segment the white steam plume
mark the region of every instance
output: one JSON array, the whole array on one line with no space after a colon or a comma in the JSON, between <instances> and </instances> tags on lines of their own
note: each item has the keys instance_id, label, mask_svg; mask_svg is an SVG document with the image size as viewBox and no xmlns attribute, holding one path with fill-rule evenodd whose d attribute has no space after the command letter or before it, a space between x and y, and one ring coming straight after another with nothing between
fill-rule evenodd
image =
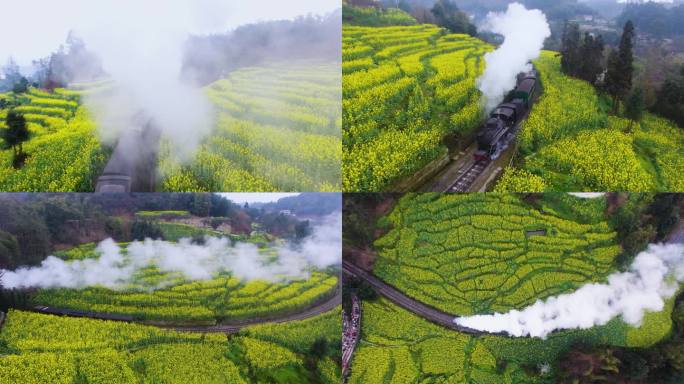
<instances>
[{"instance_id":1,"label":"white steam plume","mask_svg":"<svg viewBox=\"0 0 684 384\"><path fill-rule=\"evenodd\" d=\"M661 245L651 244L648 249L638 254L628 271L611 274L605 284L586 284L573 293L564 294L538 301L525 309L487 315L478 315L453 319L456 324L487 332L505 332L513 336L530 336L544 338L554 330L569 329L585 329L608 323L612 319L619 316L627 323L633 326L639 326L645 313L661 311L664 307L666 299L670 298L677 292L679 283L684 282L684 244L673 244Z\"/></svg>"},{"instance_id":2,"label":"white steam plume","mask_svg":"<svg viewBox=\"0 0 684 384\"><path fill-rule=\"evenodd\" d=\"M504 36L504 42L497 50L485 54L486 65L484 74L478 79L478 86L483 95L483 102L488 113L503 100L506 94L515 87L518 73L532 69L528 63L539 56L545 39L550 36L551 32L545 15L539 9L529 10L519 3L510 3L505 13L490 12L481 28Z\"/></svg>"},{"instance_id":3,"label":"white steam plume","mask_svg":"<svg viewBox=\"0 0 684 384\"><path fill-rule=\"evenodd\" d=\"M223 272L228 272L239 279L248 280L260 279L274 281L281 281L308 276L312 268L324 268L341 263L341 213L333 214L324 224L315 227L312 235L304 240L300 246L275 248L276 256L260 253L256 245L249 243L238 243L232 247L229 239L208 237L204 245L194 244L188 239L182 239L177 243L148 239L130 244L125 252L111 239L103 240L96 249L101 256L97 258L72 261L65 261L54 256L47 257L40 266L29 268L20 268L14 271L4 270L3 283L4 288L52 287L79 288L101 286L117 289L132 283L136 272L150 265L155 265L159 270L170 273L178 273L188 280L208 280Z\"/></svg>"},{"instance_id":4,"label":"white steam plume","mask_svg":"<svg viewBox=\"0 0 684 384\"><path fill-rule=\"evenodd\" d=\"M95 93L83 100L94 111L102 138L106 140L119 137L121 132L131 129L141 129L150 118L155 128L171 141L181 159L189 159L201 141L211 130L213 114L210 103L201 90L181 81L181 70L183 55L183 45L191 31L199 29L202 24L215 25L218 14L229 12L216 1L203 1L196 3L185 1L160 2L154 1L144 5L128 0L122 0L117 4L128 12L101 13L90 9L91 22L83 24L74 31L84 39L86 46L101 58L105 70L114 82L114 89L106 94ZM135 148L127 148L131 156L148 148ZM199 7L206 7L207 12L200 12ZM74 73L79 73L79 68L74 68ZM102 27L109 24L116 27Z\"/></svg>"},{"instance_id":5,"label":"white steam plume","mask_svg":"<svg viewBox=\"0 0 684 384\"><path fill-rule=\"evenodd\" d=\"M100 57L105 71L113 79L114 89L104 95L92 95L84 101L94 113L102 139L106 142L113 142L125 130L140 129L149 119L175 147L174 154L184 161L190 158L203 138L210 132L214 115L210 104L203 93L181 81L181 73L184 44L190 35L223 33L247 23L279 19L289 19L306 14L323 14L340 7L339 0L294 0L286 2L267 0L234 1L224 0L61 0L57 2L41 0L3 1L3 15L15 15L0 22L0 63L4 64L8 57L14 57L23 66L54 51L63 41L69 31L82 38L87 49ZM132 155L151 149L144 144L121 149ZM67 69L77 77L85 72L78 63ZM136 118L141 111L144 119Z\"/></svg>"}]
</instances>

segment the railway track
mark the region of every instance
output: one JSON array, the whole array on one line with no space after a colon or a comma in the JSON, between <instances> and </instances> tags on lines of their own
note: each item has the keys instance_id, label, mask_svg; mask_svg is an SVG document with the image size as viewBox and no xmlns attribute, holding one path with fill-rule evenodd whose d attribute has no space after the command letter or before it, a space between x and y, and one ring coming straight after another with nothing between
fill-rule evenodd
<instances>
[{"instance_id":1,"label":"railway track","mask_svg":"<svg viewBox=\"0 0 684 384\"><path fill-rule=\"evenodd\" d=\"M255 325L267 323L281 323L293 321L304 320L324 313L334 309L341 304L342 300L340 287L334 295L324 301L319 303L300 312L287 315L281 317L267 318L258 318L241 321L229 322L217 325L197 326L181 326L170 324L164 324L137 320L130 316L126 316L104 313L80 311L42 306L37 306L27 309L30 311L45 314L69 317L114 321L139 324L183 332L204 333L223 333L230 334L239 332L242 328Z\"/></svg>"},{"instance_id":2,"label":"railway track","mask_svg":"<svg viewBox=\"0 0 684 384\"><path fill-rule=\"evenodd\" d=\"M333 297L320 304L298 313L278 318L268 320L258 319L254 319L246 321L212 326L186 327L172 327L173 330L184 332L211 333L237 333L244 327L267 323L281 323L304 320L330 311L334 309L342 303L342 299L341 292L337 292Z\"/></svg>"},{"instance_id":3,"label":"railway track","mask_svg":"<svg viewBox=\"0 0 684 384\"><path fill-rule=\"evenodd\" d=\"M497 333L492 333L481 331L456 324L454 320L457 316L443 312L405 295L405 294L369 273L349 262L343 260L343 272L366 281L378 294L386 298L401 307L423 318L441 326L464 333L474 335L495 334L507 336L508 335Z\"/></svg>"},{"instance_id":4,"label":"railway track","mask_svg":"<svg viewBox=\"0 0 684 384\"><path fill-rule=\"evenodd\" d=\"M473 161L463 168L456 180L445 190L442 192L459 192L463 193L468 192L474 183L492 161L487 160Z\"/></svg>"}]
</instances>

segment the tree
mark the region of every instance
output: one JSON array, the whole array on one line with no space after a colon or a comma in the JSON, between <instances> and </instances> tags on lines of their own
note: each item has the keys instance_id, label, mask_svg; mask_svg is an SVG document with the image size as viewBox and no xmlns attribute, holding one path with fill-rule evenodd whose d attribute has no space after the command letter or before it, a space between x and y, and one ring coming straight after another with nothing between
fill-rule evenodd
<instances>
[{"instance_id":1,"label":"tree","mask_svg":"<svg viewBox=\"0 0 684 384\"><path fill-rule=\"evenodd\" d=\"M163 232L160 227L156 224L145 220L136 221L132 224L131 229L131 239L141 241L147 238L155 239L159 239L163 240L164 236Z\"/></svg>"},{"instance_id":2,"label":"tree","mask_svg":"<svg viewBox=\"0 0 684 384\"><path fill-rule=\"evenodd\" d=\"M2 130L2 136L6 149L11 148L13 149L14 168L19 168L23 163L24 158L23 151L23 142L27 141L30 135L26 125L26 120L22 114L13 109L8 112L6 119L6 129Z\"/></svg>"},{"instance_id":3,"label":"tree","mask_svg":"<svg viewBox=\"0 0 684 384\"><path fill-rule=\"evenodd\" d=\"M239 206L234 205L230 200L219 194L211 194L211 204L210 215L213 217L229 217L233 216L236 212L236 210Z\"/></svg>"},{"instance_id":4,"label":"tree","mask_svg":"<svg viewBox=\"0 0 684 384\"><path fill-rule=\"evenodd\" d=\"M645 108L643 96L643 92L640 88L636 88L630 95L625 105L625 115L630 121L628 130L632 130L632 124L635 122L639 122L642 118Z\"/></svg>"},{"instance_id":5,"label":"tree","mask_svg":"<svg viewBox=\"0 0 684 384\"><path fill-rule=\"evenodd\" d=\"M633 51L632 53L634 34L635 36L634 27L631 21L627 21L624 27L622 36L620 40L618 51L612 50L609 57L608 62L606 78L606 89L613 99L613 113L617 113L619 109L619 101L624 98L632 87L633 70Z\"/></svg>"},{"instance_id":6,"label":"tree","mask_svg":"<svg viewBox=\"0 0 684 384\"><path fill-rule=\"evenodd\" d=\"M675 121L679 126L684 128L684 67L683 65L678 73L668 76L659 91L658 89L656 102L654 108L655 112Z\"/></svg>"},{"instance_id":7,"label":"tree","mask_svg":"<svg viewBox=\"0 0 684 384\"><path fill-rule=\"evenodd\" d=\"M199 193L195 194L190 208L190 212L196 216L205 217L209 216L211 209L211 197L207 194Z\"/></svg>"},{"instance_id":8,"label":"tree","mask_svg":"<svg viewBox=\"0 0 684 384\"><path fill-rule=\"evenodd\" d=\"M298 222L295 226L295 235L298 240L302 239L310 235L312 231L311 227L310 226L309 220L305 220L305 221Z\"/></svg>"},{"instance_id":9,"label":"tree","mask_svg":"<svg viewBox=\"0 0 684 384\"><path fill-rule=\"evenodd\" d=\"M13 93L18 94L24 93L28 91L29 82L28 81L25 77L21 76L18 81L13 84Z\"/></svg>"},{"instance_id":10,"label":"tree","mask_svg":"<svg viewBox=\"0 0 684 384\"><path fill-rule=\"evenodd\" d=\"M20 254L19 245L16 238L10 233L0 230L0 270L3 269L9 268L14 265L19 260Z\"/></svg>"},{"instance_id":11,"label":"tree","mask_svg":"<svg viewBox=\"0 0 684 384\"><path fill-rule=\"evenodd\" d=\"M12 90L14 84L20 81L22 76L20 72L20 68L16 63L13 58L10 57L7 62L2 68L2 72L4 75L4 80L0 86L0 92Z\"/></svg>"},{"instance_id":12,"label":"tree","mask_svg":"<svg viewBox=\"0 0 684 384\"><path fill-rule=\"evenodd\" d=\"M329 346L328 341L325 337L318 337L311 346L309 351L312 356L320 358L326 355L328 351Z\"/></svg>"},{"instance_id":13,"label":"tree","mask_svg":"<svg viewBox=\"0 0 684 384\"><path fill-rule=\"evenodd\" d=\"M579 77L593 84L595 84L599 75L603 70L603 56L604 44L603 39L600 35L595 37L586 32L583 44L580 50L581 52L579 60L580 66Z\"/></svg>"},{"instance_id":14,"label":"tree","mask_svg":"<svg viewBox=\"0 0 684 384\"><path fill-rule=\"evenodd\" d=\"M412 8L411 4L408 1L404 0L400 0L397 5L398 8L408 13L411 13L413 9Z\"/></svg>"},{"instance_id":15,"label":"tree","mask_svg":"<svg viewBox=\"0 0 684 384\"><path fill-rule=\"evenodd\" d=\"M566 23L564 27L562 38L561 57L561 68L563 72L574 77L578 75L582 60L581 55L581 43L580 41L581 37L578 23Z\"/></svg>"},{"instance_id":16,"label":"tree","mask_svg":"<svg viewBox=\"0 0 684 384\"><path fill-rule=\"evenodd\" d=\"M472 36L477 35L477 28L472 24L470 22L467 15L459 10L455 3L450 0L438 0L431 10L436 19L438 25L446 28L454 33L466 33Z\"/></svg>"}]
</instances>

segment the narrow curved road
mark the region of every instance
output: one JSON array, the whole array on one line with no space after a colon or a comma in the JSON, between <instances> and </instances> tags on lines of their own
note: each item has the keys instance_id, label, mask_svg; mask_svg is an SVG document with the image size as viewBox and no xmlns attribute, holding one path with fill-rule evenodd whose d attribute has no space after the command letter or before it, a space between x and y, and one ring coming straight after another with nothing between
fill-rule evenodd
<instances>
[{"instance_id":1,"label":"narrow curved road","mask_svg":"<svg viewBox=\"0 0 684 384\"><path fill-rule=\"evenodd\" d=\"M38 313L70 317L85 318L133 323L183 332L208 333L238 333L242 328L255 325L269 323L281 323L293 321L304 320L324 313L333 310L342 303L341 288L338 284L337 292L330 297L312 306L305 308L300 312L284 315L280 317L258 318L225 323L217 325L197 326L181 326L156 322L137 320L132 317L113 314L81 311L43 306L35 306L27 310Z\"/></svg>"},{"instance_id":2,"label":"narrow curved road","mask_svg":"<svg viewBox=\"0 0 684 384\"><path fill-rule=\"evenodd\" d=\"M343 261L343 272L366 281L378 294L388 299L399 306L427 320L447 328L461 332L474 335L482 335L489 333L458 325L453 321L457 316L443 312L419 301L407 296L400 291L371 274L365 271L353 264L347 261Z\"/></svg>"}]
</instances>

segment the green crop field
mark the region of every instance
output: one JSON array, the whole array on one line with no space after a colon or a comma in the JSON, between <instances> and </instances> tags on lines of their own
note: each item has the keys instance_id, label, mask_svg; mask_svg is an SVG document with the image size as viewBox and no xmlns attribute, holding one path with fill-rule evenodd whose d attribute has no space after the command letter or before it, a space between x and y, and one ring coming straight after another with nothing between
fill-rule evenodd
<instances>
[{"instance_id":1,"label":"green crop field","mask_svg":"<svg viewBox=\"0 0 684 384\"><path fill-rule=\"evenodd\" d=\"M273 282L262 280L243 281L226 273L221 273L209 280L189 281L177 273L168 273L161 271L153 264L138 271L129 285L118 290L101 287L89 287L82 289L40 289L31 299L33 304L53 307L132 316L137 320L162 321L177 324L215 324L224 321L234 321L275 316L295 312L332 296L337 291L338 277L334 272L312 271L309 277L280 282ZM59 257L68 260L79 260L98 257L93 244L87 244L81 248L59 253ZM261 252L266 255L272 254L274 249L262 248Z\"/></svg>"},{"instance_id":2,"label":"green crop field","mask_svg":"<svg viewBox=\"0 0 684 384\"><path fill-rule=\"evenodd\" d=\"M29 156L21 169L15 169L12 164L12 149L0 150L0 191L11 192L19 191L26 192L78 192L93 191L94 181L104 166L107 155L98 138L95 122L80 102L80 96L88 92L94 92L103 87L99 83L90 85L79 90L56 89L54 94L32 88L25 94L17 95L20 105L15 109L24 115L31 138L23 146L24 150ZM0 109L0 129L5 129L5 120L8 109Z\"/></svg>"},{"instance_id":3,"label":"green crop field","mask_svg":"<svg viewBox=\"0 0 684 384\"><path fill-rule=\"evenodd\" d=\"M179 159L169 137L163 138L157 166L161 178L156 189L170 192L185 191L339 191L341 187L341 149L340 63L314 62L275 63L269 66L242 68L205 87L204 91L213 108L214 124L191 159ZM24 166L17 170L12 167L12 150L0 150L0 191L92 191L110 152L102 147L93 112L81 104L80 97L85 94L100 92L114 86L110 81L86 84L74 84L72 89L56 89L54 93L32 88L28 93L17 96L21 105L15 108L26 117L32 138L22 147L29 156ZM0 109L0 129L4 128L7 109ZM3 93L3 99L12 97Z\"/></svg>"},{"instance_id":4,"label":"green crop field","mask_svg":"<svg viewBox=\"0 0 684 384\"><path fill-rule=\"evenodd\" d=\"M339 63L283 63L267 67L249 67L232 72L229 76L206 87L206 92L217 110L216 123L211 136L205 140L191 163L186 165L179 163L170 147L163 148L160 160L160 170L163 176L161 188L166 191L340 191L341 146L340 142L341 118L339 86L340 82Z\"/></svg>"},{"instance_id":5,"label":"green crop field","mask_svg":"<svg viewBox=\"0 0 684 384\"><path fill-rule=\"evenodd\" d=\"M365 301L363 305L362 336L351 366L350 383L419 383L516 384L553 383L556 360L572 346L581 343L585 345L603 344L618 346L642 347L649 346L668 335L672 324L669 315L672 309L673 299L663 312L647 316L640 328L632 328L617 318L603 326L583 330L563 331L552 334L545 340L534 338L511 338L499 336L473 336L437 326L406 311L383 299L375 301ZM633 335L641 335L640 339Z\"/></svg>"},{"instance_id":6,"label":"green crop field","mask_svg":"<svg viewBox=\"0 0 684 384\"><path fill-rule=\"evenodd\" d=\"M176 241L182 238L192 238L196 236L213 236L215 237L228 236L234 239L241 238L237 235L227 235L222 232L213 230L209 228L198 227L193 225L181 223L169 222L158 222L157 224L160 228L166 240L172 241Z\"/></svg>"},{"instance_id":7,"label":"green crop field","mask_svg":"<svg viewBox=\"0 0 684 384\"><path fill-rule=\"evenodd\" d=\"M505 194L446 194L427 193L406 195L397 201L392 210L378 221L377 228L384 233L374 242L378 254L372 272L407 295L457 317L521 309L547 297L573 291L588 283L605 282L607 276L616 270L614 260L622 252L605 214L607 206L606 198L583 199L563 193L529 196ZM650 347L669 336L673 326L671 317L676 295L667 300L664 310L646 314L641 324L635 328L617 317L604 325L583 329L572 329L553 332L545 338L511 337L484 333L473 335L441 327L408 312L383 298L363 300L362 335L351 365L350 383L477 383L544 384L556 382L560 357L577 345L640 348Z\"/></svg>"},{"instance_id":8,"label":"green crop field","mask_svg":"<svg viewBox=\"0 0 684 384\"><path fill-rule=\"evenodd\" d=\"M613 260L621 250L615 239L615 234L602 216L605 205L605 199L583 199L562 195L542 200L541 207L533 207L522 201L519 196L504 194L470 194L466 195L410 194L402 198L392 212L379 223L392 229L374 243L379 254L374 269L375 274L409 295L452 314L467 315L492 311L501 312L530 305L538 299L573 290L587 282L600 281L612 271ZM541 235L534 235L531 231L546 231Z\"/></svg>"},{"instance_id":9,"label":"green crop field","mask_svg":"<svg viewBox=\"0 0 684 384\"><path fill-rule=\"evenodd\" d=\"M462 138L471 136L481 120L480 94L474 81L484 70L483 54L493 48L481 40L460 34L447 34L444 30L433 25L381 27L366 27L343 25L343 190L348 191L372 191L387 190L394 183L419 170L431 161L446 153L442 140L447 134Z\"/></svg>"},{"instance_id":10,"label":"green crop field","mask_svg":"<svg viewBox=\"0 0 684 384\"><path fill-rule=\"evenodd\" d=\"M153 218L167 217L171 218L178 217L190 216L190 213L187 211L139 211L135 213L135 215L142 218L150 218L155 219Z\"/></svg>"},{"instance_id":11,"label":"green crop field","mask_svg":"<svg viewBox=\"0 0 684 384\"><path fill-rule=\"evenodd\" d=\"M66 318L11 310L4 326L0 331L0 383L40 384L47 383L102 383L113 384L164 383L173 384L214 383L228 384L258 382L296 383L301 382L340 383L340 369L333 359L336 354L331 345L339 345L341 329L339 322L340 308L307 320L280 324L269 324L245 329L228 338L223 334L182 333L141 325L95 320ZM331 346L323 356L316 356L316 365L305 364L312 342L324 338Z\"/></svg>"},{"instance_id":12,"label":"green crop field","mask_svg":"<svg viewBox=\"0 0 684 384\"><path fill-rule=\"evenodd\" d=\"M560 59L556 52L544 51L535 64L540 73L544 92L525 123L518 139L519 143L520 163L516 168L507 168L496 187L496 191L578 191L582 190L603 191L625 190L634 191L684 191L684 183L680 175L684 169L684 132L668 120L646 113L643 121L632 126L628 120L608 115L609 106L589 83L568 77L560 72Z\"/></svg>"}]
</instances>

